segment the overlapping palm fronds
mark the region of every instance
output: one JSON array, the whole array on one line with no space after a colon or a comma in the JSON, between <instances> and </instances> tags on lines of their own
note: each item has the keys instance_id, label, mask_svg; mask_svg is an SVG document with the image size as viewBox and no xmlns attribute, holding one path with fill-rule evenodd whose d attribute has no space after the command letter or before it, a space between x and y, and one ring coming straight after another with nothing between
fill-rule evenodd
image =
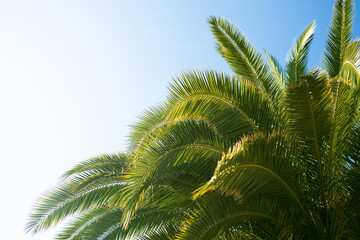
<instances>
[{"instance_id":1,"label":"overlapping palm fronds","mask_svg":"<svg viewBox=\"0 0 360 240\"><path fill-rule=\"evenodd\" d=\"M98 156L79 164L65 174L59 186L42 197L35 207L27 226L28 230L35 233L47 228L72 215L76 215L73 221L57 235L57 239L192 239L220 239L360 239L360 119L359 115L360 93L360 41L352 39L352 25L354 17L354 2L349 0L336 0L323 58L323 69L317 68L310 70L307 66L310 44L314 36L315 21L306 27L295 40L290 50L284 67L265 50L265 57L256 49L239 29L229 21L219 17L209 17L209 24L217 43L217 49L233 70L233 76L213 71L190 71L179 76L170 87L168 96L165 102L147 111L133 127L129 137L128 153Z\"/></svg>"}]
</instances>

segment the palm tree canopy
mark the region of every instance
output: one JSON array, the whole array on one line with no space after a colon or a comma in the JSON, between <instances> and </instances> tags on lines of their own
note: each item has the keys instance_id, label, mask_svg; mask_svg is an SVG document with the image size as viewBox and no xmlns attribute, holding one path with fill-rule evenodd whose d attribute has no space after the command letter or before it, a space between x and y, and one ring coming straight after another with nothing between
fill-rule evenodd
<instances>
[{"instance_id":1,"label":"palm tree canopy","mask_svg":"<svg viewBox=\"0 0 360 240\"><path fill-rule=\"evenodd\" d=\"M34 233L46 229L67 217L76 215L72 222L58 234L57 239L295 239L355 239L360 237L360 120L359 112L360 96L360 40L352 38L352 28L354 17L354 2L349 0L336 0L322 60L323 68L311 68L307 67L310 45L314 36L315 22L311 22L295 39L283 66L266 50L262 53L256 49L236 25L221 17L209 17L208 22L217 44L217 49L229 65L233 73L229 75L211 70L195 70L184 73L171 84L166 101L146 111L133 127L128 140L128 153L102 155L86 160L65 173L59 186L51 190L39 200L28 222L27 229Z\"/></svg>"}]
</instances>

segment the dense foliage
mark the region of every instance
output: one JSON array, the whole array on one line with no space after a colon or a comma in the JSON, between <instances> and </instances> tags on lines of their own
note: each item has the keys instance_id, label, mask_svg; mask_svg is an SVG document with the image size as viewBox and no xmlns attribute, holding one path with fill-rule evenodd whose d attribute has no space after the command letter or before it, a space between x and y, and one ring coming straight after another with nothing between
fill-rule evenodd
<instances>
[{"instance_id":1,"label":"dense foliage","mask_svg":"<svg viewBox=\"0 0 360 240\"><path fill-rule=\"evenodd\" d=\"M86 160L65 173L60 184L41 198L35 207L27 226L28 230L35 233L47 228L67 217L75 214L73 221L58 234L57 239L231 239L360 239L360 117L359 113L360 89L360 40L352 39L352 26L354 15L354 2L349 0L336 0L323 56L323 68L308 69L307 64L310 44L314 35L315 22L310 23L295 40L283 67L266 50L264 56L251 44L236 26L224 18L210 17L208 21L217 43L217 49L231 67L233 74L228 75L214 71L192 71L185 73L172 84L165 102L145 112L130 134L128 152L123 154L102 155Z\"/></svg>"}]
</instances>

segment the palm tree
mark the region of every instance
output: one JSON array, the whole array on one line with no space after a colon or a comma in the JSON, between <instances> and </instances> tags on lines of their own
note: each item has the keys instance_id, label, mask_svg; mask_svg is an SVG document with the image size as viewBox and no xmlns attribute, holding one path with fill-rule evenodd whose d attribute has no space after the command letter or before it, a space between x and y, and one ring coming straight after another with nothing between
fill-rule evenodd
<instances>
[{"instance_id":1,"label":"palm tree","mask_svg":"<svg viewBox=\"0 0 360 240\"><path fill-rule=\"evenodd\" d=\"M35 233L51 226L74 213L78 216L58 235L58 239L285 239L355 239L360 237L360 118L359 114L360 92L360 40L352 40L352 26L354 15L354 2L349 0L336 0L323 58L323 68L314 68L309 71L307 67L309 48L314 35L315 22L310 23L295 39L283 69L275 58L265 51L265 58L230 21L217 17L209 17L209 24L217 42L217 49L231 67L233 74L228 75L212 71L192 71L184 74L171 85L167 101L145 112L130 134L128 152L124 154L103 155L84 161L65 173L60 184L39 200L28 222L27 229Z\"/></svg>"}]
</instances>

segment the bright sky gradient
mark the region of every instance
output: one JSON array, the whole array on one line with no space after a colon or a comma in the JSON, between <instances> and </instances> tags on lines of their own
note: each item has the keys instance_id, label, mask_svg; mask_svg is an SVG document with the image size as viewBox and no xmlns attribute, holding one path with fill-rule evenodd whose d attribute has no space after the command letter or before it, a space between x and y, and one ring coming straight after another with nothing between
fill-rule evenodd
<instances>
[{"instance_id":1,"label":"bright sky gradient","mask_svg":"<svg viewBox=\"0 0 360 240\"><path fill-rule=\"evenodd\" d=\"M206 21L209 15L223 16L234 21L260 51L265 48L282 62L295 36L312 21L316 20L316 33L311 49L310 66L319 66L333 2L329 0L271 0L208 1L203 0L159 1L129 1L57 0L32 1L2 0L0 5L0 155L2 169L0 177L1 196L0 200L1 224L1 238L12 240L50 240L57 229L33 236L24 235L24 226L32 206L38 197L56 183L60 175L80 161L97 154L126 150L126 137L130 126L145 109L165 99L167 88L173 77L179 76L183 71L196 68L220 70L230 72L225 62L215 50L214 43ZM358 15L355 21L355 36L359 36L360 20Z\"/></svg>"}]
</instances>

